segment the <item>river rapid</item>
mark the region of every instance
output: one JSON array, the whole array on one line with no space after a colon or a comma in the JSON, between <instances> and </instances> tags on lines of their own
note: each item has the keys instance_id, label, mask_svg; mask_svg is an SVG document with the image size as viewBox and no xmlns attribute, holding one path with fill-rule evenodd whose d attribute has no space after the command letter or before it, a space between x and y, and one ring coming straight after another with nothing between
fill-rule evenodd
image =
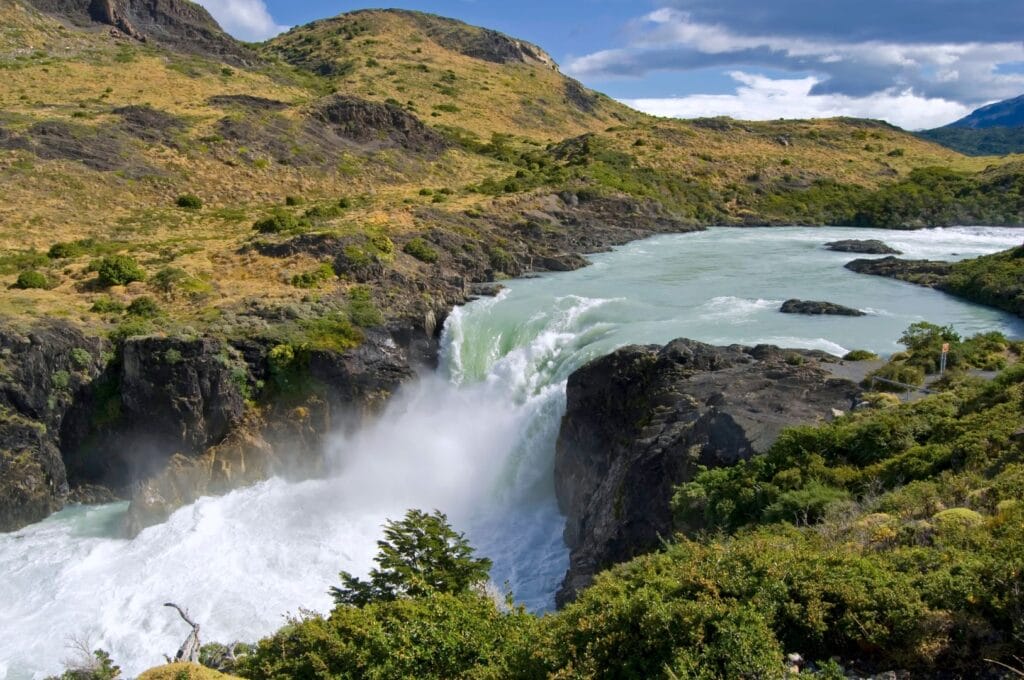
<instances>
[{"instance_id":1,"label":"river rapid","mask_svg":"<svg viewBox=\"0 0 1024 680\"><path fill-rule=\"evenodd\" d=\"M454 310L444 328L441 368L403 388L378 422L349 437L335 436L328 449L329 477L296 483L275 479L217 498L204 498L128 541L116 535L126 504L69 508L21 531L0 535L0 678L18 680L58 673L74 641L109 650L129 677L163 661L184 639L188 628L161 603L172 600L186 607L201 626L204 641L253 640L276 629L301 608L327 612L339 570L364 573L370 568L383 522L413 507L442 510L494 564L492 581L510 586L518 601L539 612L548 609L569 561L552 484L554 442L565 403L565 381L571 372L589 360L629 343L663 343L680 336L716 344L765 343L842 353L858 347L886 354L897 351L900 332L915 320L954 325L963 335L990 329L1024 337L1021 319L909 284L849 272L841 265L860 256L823 250L824 242L845 238L880 238L912 258L959 259L1002 250L1021 243L1021 230L961 227L900 233L831 228L715 229L699 233L659 236L591 257L593 265L578 271L513 281L498 295ZM865 317L808 317L778 313L782 300L793 297L834 302L868 311Z\"/></svg>"}]
</instances>

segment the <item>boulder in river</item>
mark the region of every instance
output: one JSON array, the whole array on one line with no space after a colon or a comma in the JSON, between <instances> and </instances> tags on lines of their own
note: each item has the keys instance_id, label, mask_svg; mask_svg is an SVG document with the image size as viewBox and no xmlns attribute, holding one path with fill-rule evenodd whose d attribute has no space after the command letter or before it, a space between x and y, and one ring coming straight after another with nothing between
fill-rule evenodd
<instances>
[{"instance_id":1,"label":"boulder in river","mask_svg":"<svg viewBox=\"0 0 1024 680\"><path fill-rule=\"evenodd\" d=\"M828 420L852 407L861 390L854 382L833 377L825 365L837 360L826 353L773 347L716 347L681 338L663 346L627 346L585 365L570 376L567 387L567 408L557 441L555 465L556 495L566 518L565 539L570 551L570 566L556 599L561 606L571 600L602 570L656 548L675 531L670 505L676 485L691 480L700 466L717 467L732 465L768 449L785 427Z\"/></svg>"},{"instance_id":2,"label":"boulder in river","mask_svg":"<svg viewBox=\"0 0 1024 680\"><path fill-rule=\"evenodd\" d=\"M865 316L866 314L860 310L825 301L808 301L795 299L791 299L784 302L780 309L782 313L792 314L819 315L860 316Z\"/></svg>"},{"instance_id":3,"label":"boulder in river","mask_svg":"<svg viewBox=\"0 0 1024 680\"><path fill-rule=\"evenodd\" d=\"M880 240L872 239L864 240L848 239L825 243L824 245L826 249L839 252L845 252L863 254L896 255L902 254L901 251L895 249Z\"/></svg>"}]
</instances>

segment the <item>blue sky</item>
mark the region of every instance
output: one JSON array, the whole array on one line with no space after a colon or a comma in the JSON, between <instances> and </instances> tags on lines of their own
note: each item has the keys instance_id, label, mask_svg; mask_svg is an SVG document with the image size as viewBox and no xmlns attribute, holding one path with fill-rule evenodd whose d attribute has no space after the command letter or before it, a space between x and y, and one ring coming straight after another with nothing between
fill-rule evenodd
<instances>
[{"instance_id":1,"label":"blue sky","mask_svg":"<svg viewBox=\"0 0 1024 680\"><path fill-rule=\"evenodd\" d=\"M1024 93L1024 8L1021 0L567 0L393 0L387 3L329 2L322 0L199 0L236 38L262 40L285 28L354 9L385 6L427 11L489 27L538 44L553 55L564 71L588 85L650 113L681 116L720 115L761 119L847 115L882 118L912 130L945 124L984 104Z\"/></svg>"}]
</instances>

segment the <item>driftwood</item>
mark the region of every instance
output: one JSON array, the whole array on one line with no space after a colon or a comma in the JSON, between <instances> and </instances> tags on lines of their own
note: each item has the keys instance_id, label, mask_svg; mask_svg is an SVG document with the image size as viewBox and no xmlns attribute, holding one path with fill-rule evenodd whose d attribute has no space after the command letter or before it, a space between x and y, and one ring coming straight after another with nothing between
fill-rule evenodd
<instances>
[{"instance_id":1,"label":"driftwood","mask_svg":"<svg viewBox=\"0 0 1024 680\"><path fill-rule=\"evenodd\" d=\"M170 607L176 610L184 621L193 628L175 655L173 662L187 662L198 663L199 659L201 645L199 635L200 626L190 618L186 612L179 606L173 603L165 603L164 607Z\"/></svg>"}]
</instances>

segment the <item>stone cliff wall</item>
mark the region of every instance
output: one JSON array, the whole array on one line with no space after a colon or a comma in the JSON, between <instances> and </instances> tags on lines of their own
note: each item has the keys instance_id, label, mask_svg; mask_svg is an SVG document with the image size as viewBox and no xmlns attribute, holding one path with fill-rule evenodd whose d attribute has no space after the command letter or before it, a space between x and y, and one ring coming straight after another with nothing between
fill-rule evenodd
<instances>
[{"instance_id":1,"label":"stone cliff wall","mask_svg":"<svg viewBox=\"0 0 1024 680\"><path fill-rule=\"evenodd\" d=\"M585 366L569 377L566 409L557 443L555 467L556 494L567 519L564 538L571 551L570 567L557 598L560 605L570 601L600 570L656 548L674 532L670 503L675 486L692 478L699 466L728 466L766 450L784 427L830 419L836 410L850 410L860 390L854 383L833 378L820 363L835 360L821 353L767 347L714 347L690 340L676 340L663 347L630 345Z\"/></svg>"}]
</instances>

